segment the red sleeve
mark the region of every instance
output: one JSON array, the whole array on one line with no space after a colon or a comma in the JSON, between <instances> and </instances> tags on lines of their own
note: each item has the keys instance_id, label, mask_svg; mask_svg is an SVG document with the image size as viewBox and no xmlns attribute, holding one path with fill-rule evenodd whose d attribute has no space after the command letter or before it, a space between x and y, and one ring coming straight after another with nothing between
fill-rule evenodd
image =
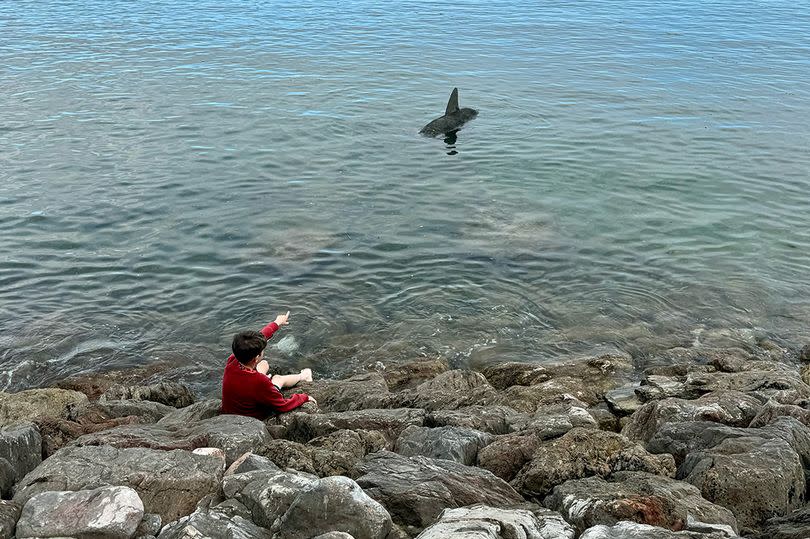
<instances>
[{"instance_id":1,"label":"red sleeve","mask_svg":"<svg viewBox=\"0 0 810 539\"><path fill-rule=\"evenodd\" d=\"M273 410L279 412L288 412L302 405L308 401L308 396L303 393L293 395L287 400L272 383L269 377L264 377L266 381L261 383L261 388L260 395L257 395L258 400L261 404L269 407Z\"/></svg>"},{"instance_id":2,"label":"red sleeve","mask_svg":"<svg viewBox=\"0 0 810 539\"><path fill-rule=\"evenodd\" d=\"M280 327L275 322L271 322L262 328L261 332L268 341L272 336Z\"/></svg>"}]
</instances>

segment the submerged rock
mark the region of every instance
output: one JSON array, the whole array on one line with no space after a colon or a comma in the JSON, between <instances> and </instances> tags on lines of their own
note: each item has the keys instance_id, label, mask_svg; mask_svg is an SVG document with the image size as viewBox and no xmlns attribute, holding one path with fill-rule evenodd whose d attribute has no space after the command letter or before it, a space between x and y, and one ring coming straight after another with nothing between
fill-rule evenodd
<instances>
[{"instance_id":1,"label":"submerged rock","mask_svg":"<svg viewBox=\"0 0 810 539\"><path fill-rule=\"evenodd\" d=\"M49 537L103 537L111 539L130 539L134 534L144 514L144 506L136 491L129 487L111 486L89 490L44 492L32 497L25 503L17 526L16 535L18 539Z\"/></svg>"}]
</instances>

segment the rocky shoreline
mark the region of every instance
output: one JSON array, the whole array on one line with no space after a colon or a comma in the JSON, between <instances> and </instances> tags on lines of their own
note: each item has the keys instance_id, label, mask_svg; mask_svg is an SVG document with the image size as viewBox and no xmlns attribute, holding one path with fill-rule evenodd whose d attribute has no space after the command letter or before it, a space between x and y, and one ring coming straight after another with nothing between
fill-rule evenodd
<instances>
[{"instance_id":1,"label":"rocky shoreline","mask_svg":"<svg viewBox=\"0 0 810 539\"><path fill-rule=\"evenodd\" d=\"M0 539L41 537L180 538L214 537L295 539L516 538L571 539L655 538L716 539L741 536L759 539L807 539L810 535L810 507L807 496L810 467L810 347L787 349L766 342L750 348L675 348L650 363L660 365L638 372L630 355L620 353L566 360L553 364L500 363L477 371L452 369L440 359L397 364L341 380L319 380L293 389L314 395L318 403L264 421L220 414L218 399L197 399L186 386L172 382L148 384L133 371L67 379L55 387L0 394Z\"/></svg>"}]
</instances>

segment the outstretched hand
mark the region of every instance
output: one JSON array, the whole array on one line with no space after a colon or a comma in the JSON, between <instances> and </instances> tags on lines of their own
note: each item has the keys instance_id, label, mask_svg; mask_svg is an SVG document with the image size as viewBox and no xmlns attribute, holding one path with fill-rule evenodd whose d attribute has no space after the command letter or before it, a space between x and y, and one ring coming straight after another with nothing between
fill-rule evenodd
<instances>
[{"instance_id":1,"label":"outstretched hand","mask_svg":"<svg viewBox=\"0 0 810 539\"><path fill-rule=\"evenodd\" d=\"M278 326L287 325L290 312L288 310L286 314L279 314L274 321Z\"/></svg>"}]
</instances>

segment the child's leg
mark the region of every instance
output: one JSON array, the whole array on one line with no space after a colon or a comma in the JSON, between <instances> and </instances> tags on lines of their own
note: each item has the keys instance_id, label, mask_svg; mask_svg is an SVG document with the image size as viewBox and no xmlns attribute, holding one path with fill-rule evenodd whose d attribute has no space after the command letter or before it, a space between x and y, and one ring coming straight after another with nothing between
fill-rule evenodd
<instances>
[{"instance_id":1,"label":"child's leg","mask_svg":"<svg viewBox=\"0 0 810 539\"><path fill-rule=\"evenodd\" d=\"M312 381L311 369L303 369L299 374L283 375L273 375L271 378L272 383L282 388L292 387L301 381Z\"/></svg>"}]
</instances>

